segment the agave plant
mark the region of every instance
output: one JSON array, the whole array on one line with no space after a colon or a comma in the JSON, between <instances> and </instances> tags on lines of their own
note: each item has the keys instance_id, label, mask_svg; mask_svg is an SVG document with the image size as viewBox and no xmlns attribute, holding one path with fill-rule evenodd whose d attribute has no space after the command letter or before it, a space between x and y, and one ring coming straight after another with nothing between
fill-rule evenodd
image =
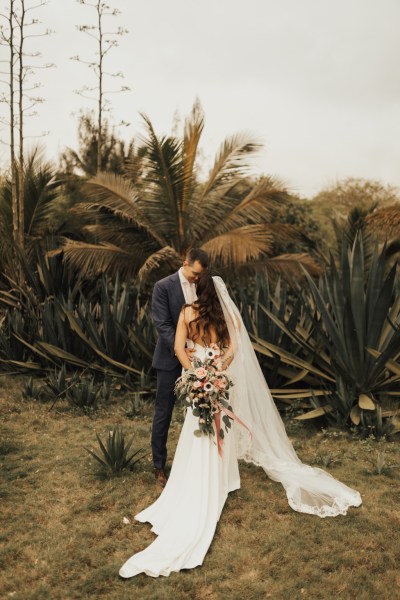
<instances>
[{"instance_id":1,"label":"agave plant","mask_svg":"<svg viewBox=\"0 0 400 600\"><path fill-rule=\"evenodd\" d=\"M180 265L183 256L189 247L198 246L208 251L213 262L224 265L237 266L260 260L271 269L299 273L299 262L313 270L319 269L313 259L304 253L274 256L274 243L280 240L304 240L304 236L292 226L272 221L271 209L287 202L289 196L283 185L269 176L254 182L248 179L248 159L259 149L259 144L245 135L235 135L223 143L205 182L199 180L197 167L198 149L204 126L204 117L200 105L195 105L192 114L186 121L183 137L158 137L149 118L143 115L147 130L142 176L139 180L111 173L101 173L84 184L82 201L72 209L81 219L86 242L66 239L61 249L65 258L86 277L103 271L113 275L118 271L124 278L138 274L141 280L156 268L164 267L167 271Z\"/></svg>"},{"instance_id":2,"label":"agave plant","mask_svg":"<svg viewBox=\"0 0 400 600\"><path fill-rule=\"evenodd\" d=\"M134 437L127 441L121 427L117 425L112 430L108 432L105 442L103 442L97 432L96 434L101 453L99 454L85 447L85 450L91 454L99 463L103 468L112 473L118 473L127 468L132 469L145 455L137 456L143 449L142 447L134 452L130 452Z\"/></svg>"},{"instance_id":3,"label":"agave plant","mask_svg":"<svg viewBox=\"0 0 400 600\"><path fill-rule=\"evenodd\" d=\"M338 254L340 255L344 244L352 248L357 234L361 236L363 247L364 267L367 274L370 267L375 243L377 239L382 241L386 241L384 254L388 263L400 250L400 236L394 237L396 231L395 224L399 219L400 210L398 206L390 207L386 207L376 210L377 202L376 202L365 208L355 206L350 211L345 222L340 222L336 219L333 224L337 240ZM380 225L381 229L378 236L377 229Z\"/></svg>"},{"instance_id":4,"label":"agave plant","mask_svg":"<svg viewBox=\"0 0 400 600\"><path fill-rule=\"evenodd\" d=\"M65 362L60 369L54 369L54 371L50 371L44 383L43 392L45 396L54 402L58 399L65 398L71 388L78 384L80 377L76 372L70 377L67 376Z\"/></svg>"},{"instance_id":5,"label":"agave plant","mask_svg":"<svg viewBox=\"0 0 400 600\"><path fill-rule=\"evenodd\" d=\"M77 297L77 291L69 289L66 295L61 291L56 295L50 293L46 296L47 285L42 285L38 273L33 273L27 264L30 284L25 287L15 284L13 290L0 292L0 303L8 306L0 323L0 359L10 368L45 370L66 364L119 377L128 370L138 381L143 369L147 374L150 370L152 354L155 343L155 332L150 313L149 299L133 284L129 282L122 284L118 275L113 282L104 275L90 293L90 301L82 291ZM45 266L41 264L44 281L48 276Z\"/></svg>"},{"instance_id":6,"label":"agave plant","mask_svg":"<svg viewBox=\"0 0 400 600\"><path fill-rule=\"evenodd\" d=\"M64 315L71 329L85 346L104 364L120 371L129 370L140 378L143 367L147 372L151 365L152 350L155 343L155 331L150 316L149 306L147 302L142 303L138 290L128 283L122 284L117 274L113 286L105 276L101 279L100 291L98 301L94 304L90 303L83 294L74 308L64 306Z\"/></svg>"},{"instance_id":7,"label":"agave plant","mask_svg":"<svg viewBox=\"0 0 400 600\"><path fill-rule=\"evenodd\" d=\"M81 377L77 383L69 388L66 395L67 398L72 405L81 409L85 412L89 412L96 408L99 403L108 401L110 394L110 388L108 383L105 378L101 384L96 383L94 377L81 378Z\"/></svg>"},{"instance_id":8,"label":"agave plant","mask_svg":"<svg viewBox=\"0 0 400 600\"><path fill-rule=\"evenodd\" d=\"M274 321L270 318L268 313L272 313L279 321L284 321L289 329L293 329L295 325L309 335L312 329L312 324L305 311L300 300L294 301L287 283L279 277L273 290L267 276L258 273L254 280L254 285L251 291L245 289L244 285L240 282L234 294L237 303L240 307L242 316L247 329L254 340L254 347L256 351L260 350L259 355L261 366L271 387L276 388L293 384L298 378L297 371L289 367L277 353L267 352L265 346L259 347L258 340L268 341L272 347L279 347L283 352L287 351L299 355L302 349L300 345L294 343L292 338Z\"/></svg>"},{"instance_id":9,"label":"agave plant","mask_svg":"<svg viewBox=\"0 0 400 600\"><path fill-rule=\"evenodd\" d=\"M301 418L320 416L327 413L334 414L344 421L371 428L379 435L382 431L382 418L397 414L397 410L384 410L384 403L388 397L398 401L399 396L400 369L396 362L400 354L400 296L396 292L398 288L398 276L395 264L387 274L385 268L386 263L385 248L379 253L376 245L372 256L370 270L366 273L364 261L362 236L358 233L352 247L342 252L339 272L332 257L330 267L321 279L318 287L308 276L310 294L303 290L301 296L313 325L313 331L311 336L297 325L291 327L271 312L267 311L270 318L311 356L312 360L305 360L291 353L286 352L264 340L257 340L260 348L278 354L283 361L298 368L303 375L315 374L324 385L319 391L330 397L322 403L314 397L314 410Z\"/></svg>"},{"instance_id":10,"label":"agave plant","mask_svg":"<svg viewBox=\"0 0 400 600\"><path fill-rule=\"evenodd\" d=\"M40 386L36 386L35 387L34 382L32 377L29 377L27 381L25 382L24 387L22 393L23 398L26 399L35 399L35 400L39 399L42 391L42 389Z\"/></svg>"}]
</instances>

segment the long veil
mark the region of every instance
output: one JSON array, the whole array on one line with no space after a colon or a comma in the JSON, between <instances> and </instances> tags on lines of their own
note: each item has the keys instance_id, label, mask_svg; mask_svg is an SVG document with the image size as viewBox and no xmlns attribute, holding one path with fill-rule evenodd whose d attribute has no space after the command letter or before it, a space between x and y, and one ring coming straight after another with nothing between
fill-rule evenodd
<instances>
[{"instance_id":1,"label":"long veil","mask_svg":"<svg viewBox=\"0 0 400 600\"><path fill-rule=\"evenodd\" d=\"M360 494L334 478L322 469L311 467L302 463L296 454L283 425L260 367L249 337L238 309L232 300L221 277L212 277L225 317L233 346L235 357L230 367L235 377L235 385L232 401L234 411L250 429L251 437L243 427L235 427L235 435L238 458L262 467L268 476L273 480L281 483L285 489L289 504L294 510L322 517L344 515L350 506L359 506L362 502Z\"/></svg>"}]
</instances>

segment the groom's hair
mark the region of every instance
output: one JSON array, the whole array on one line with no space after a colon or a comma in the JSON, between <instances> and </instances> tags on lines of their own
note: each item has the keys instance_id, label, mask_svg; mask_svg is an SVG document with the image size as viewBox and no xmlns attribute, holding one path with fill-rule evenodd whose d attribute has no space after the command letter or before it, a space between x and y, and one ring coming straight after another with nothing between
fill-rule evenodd
<instances>
[{"instance_id":1,"label":"groom's hair","mask_svg":"<svg viewBox=\"0 0 400 600\"><path fill-rule=\"evenodd\" d=\"M186 259L189 264L193 264L196 261L200 262L201 266L205 269L208 268L209 264L209 257L206 251L205 251L201 249L193 248L188 251L186 255Z\"/></svg>"}]
</instances>

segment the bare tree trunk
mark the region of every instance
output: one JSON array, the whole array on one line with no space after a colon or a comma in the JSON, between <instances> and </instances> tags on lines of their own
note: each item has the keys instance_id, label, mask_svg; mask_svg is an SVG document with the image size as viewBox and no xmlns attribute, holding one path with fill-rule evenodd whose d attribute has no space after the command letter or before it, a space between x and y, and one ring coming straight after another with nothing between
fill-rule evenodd
<instances>
[{"instance_id":1,"label":"bare tree trunk","mask_svg":"<svg viewBox=\"0 0 400 600\"><path fill-rule=\"evenodd\" d=\"M14 108L14 60L15 56L14 47L14 0L10 0L9 24L10 28L10 41L9 45L10 51L10 80L9 84L10 88L10 144L11 181L12 205L13 241L18 244L19 218L19 212L17 188L17 174L15 154L15 146L14 127L15 123Z\"/></svg>"},{"instance_id":2,"label":"bare tree trunk","mask_svg":"<svg viewBox=\"0 0 400 600\"><path fill-rule=\"evenodd\" d=\"M95 169L97 174L102 170L103 160L103 151L104 145L102 120L103 114L107 109L107 105L104 101L106 94L127 91L130 89L126 86L122 86L120 90L110 90L104 89L105 76L118 77L123 77L122 72L112 73L108 73L104 71L104 60L108 52L114 47L118 45L116 37L124 35L127 31L124 27L119 27L114 31L103 31L106 27L103 21L107 16L114 17L121 13L118 9L113 9L103 0L78 0L80 4L89 6L96 11L97 19L96 25L82 24L77 26L78 30L88 35L92 38L96 40L98 51L98 61L94 62L81 59L79 55L71 57L71 59L89 65L94 71L97 81L97 86L92 88L87 85L81 86L83 87L75 92L88 99L96 101L97 105L97 150L95 158ZM86 95L94 90L96 91L96 95ZM95 33L91 32L95 29Z\"/></svg>"},{"instance_id":3,"label":"bare tree trunk","mask_svg":"<svg viewBox=\"0 0 400 600\"><path fill-rule=\"evenodd\" d=\"M103 42L101 4L99 0L97 8L98 12L99 43L99 86L98 109L98 133L97 156L97 173L101 172L102 162L102 115L103 93L103 71L102 73L103 65Z\"/></svg>"},{"instance_id":4,"label":"bare tree trunk","mask_svg":"<svg viewBox=\"0 0 400 600\"><path fill-rule=\"evenodd\" d=\"M25 0L20 0L21 2L20 38L19 51L19 71L18 75L19 89L19 158L18 183L19 209L19 245L22 251L24 247L24 232L25 228L24 221L24 155L23 114L23 81L24 77L23 58L24 29L25 11Z\"/></svg>"}]
</instances>

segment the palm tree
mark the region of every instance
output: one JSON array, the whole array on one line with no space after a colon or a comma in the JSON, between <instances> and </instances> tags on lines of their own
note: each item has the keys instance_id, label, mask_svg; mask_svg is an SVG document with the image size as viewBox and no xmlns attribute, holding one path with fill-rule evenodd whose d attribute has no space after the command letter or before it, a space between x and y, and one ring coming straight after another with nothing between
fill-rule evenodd
<instances>
[{"instance_id":1,"label":"palm tree","mask_svg":"<svg viewBox=\"0 0 400 600\"><path fill-rule=\"evenodd\" d=\"M78 120L78 151L68 148L61 154L60 161L60 168L63 173L70 176L76 176L93 177L97 172L97 168L98 154L97 150L99 135L94 113L92 111L86 112L81 111ZM102 140L101 155L101 171L109 171L121 174L125 173L125 166L128 161L131 165L138 159L134 142L130 141L128 145L118 137L114 130L106 119L103 124L101 136Z\"/></svg>"},{"instance_id":2,"label":"palm tree","mask_svg":"<svg viewBox=\"0 0 400 600\"><path fill-rule=\"evenodd\" d=\"M118 271L125 276L139 275L140 280L159 266L177 267L188 248L195 246L206 250L215 264L224 267L263 264L276 271L299 273L301 263L311 272L318 271L318 265L305 253L273 256L274 242L304 239L303 235L289 225L273 222L271 218L272 209L287 202L289 197L282 184L270 177L263 177L257 183L248 178L248 160L259 148L259 144L245 135L235 135L224 142L205 181L200 181L198 174L198 149L204 126L204 117L198 102L185 122L183 137L157 136L149 117L142 115L147 129L140 176L134 180L114 173L100 173L83 185L83 200L73 208L81 221L86 241L80 242L66 239L61 249L66 260L87 277L105 271L112 274Z\"/></svg>"},{"instance_id":3,"label":"palm tree","mask_svg":"<svg viewBox=\"0 0 400 600\"><path fill-rule=\"evenodd\" d=\"M17 170L23 169L24 175L24 245L23 258L20 249L16 248L13 240L12 223L12 185L10 179L5 177L1 180L0 187L0 262L1 270L9 274L15 274L16 265L15 260L27 260L32 263L36 263L37 256L36 251L38 246L46 249L53 248L60 243L59 235L73 234L77 228L77 219L69 210L74 198L64 193L63 182L56 178L54 165L44 160L39 149L35 148L27 157L23 165L17 164Z\"/></svg>"}]
</instances>

